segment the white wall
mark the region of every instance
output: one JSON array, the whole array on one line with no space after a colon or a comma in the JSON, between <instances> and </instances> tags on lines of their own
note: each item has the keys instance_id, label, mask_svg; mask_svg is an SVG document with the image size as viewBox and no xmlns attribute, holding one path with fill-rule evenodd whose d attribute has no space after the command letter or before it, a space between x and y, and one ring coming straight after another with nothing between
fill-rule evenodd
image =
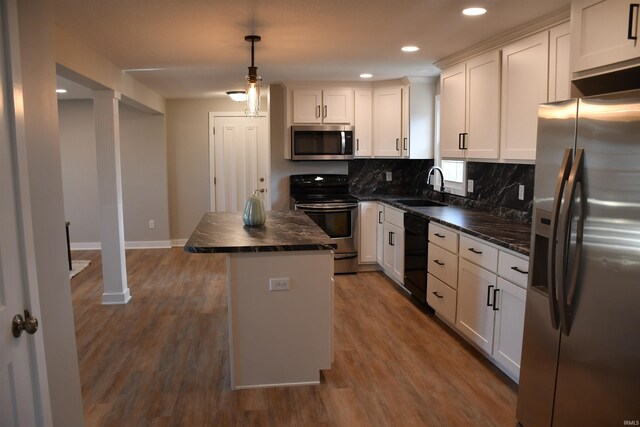
<instances>
[{"instance_id":1,"label":"white wall","mask_svg":"<svg viewBox=\"0 0 640 427\"><path fill-rule=\"evenodd\" d=\"M167 246L169 239L169 223L167 181L167 164L164 122L164 116L144 113L120 103L120 128L125 239L128 246ZM65 219L70 222L70 237L73 247L97 247L100 240L99 229L99 208L97 190L97 177L95 131L92 100L67 100L58 102L64 195ZM149 229L148 224L149 219L155 220L155 229Z\"/></svg>"},{"instance_id":2,"label":"white wall","mask_svg":"<svg viewBox=\"0 0 640 427\"><path fill-rule=\"evenodd\" d=\"M58 137L58 118L55 92L56 84L55 60L53 42L53 6L50 0L18 1L20 54L22 73L22 87L24 98L24 111L26 146L35 256L40 303L40 329L45 345L45 358L52 408L53 426L83 426L82 402L66 249L60 145Z\"/></svg>"}]
</instances>

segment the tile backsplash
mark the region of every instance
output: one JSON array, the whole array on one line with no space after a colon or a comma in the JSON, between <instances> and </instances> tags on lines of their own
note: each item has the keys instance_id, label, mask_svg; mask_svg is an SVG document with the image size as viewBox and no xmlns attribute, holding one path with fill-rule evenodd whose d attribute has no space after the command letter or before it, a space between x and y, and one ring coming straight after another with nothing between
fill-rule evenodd
<instances>
[{"instance_id":1,"label":"tile backsplash","mask_svg":"<svg viewBox=\"0 0 640 427\"><path fill-rule=\"evenodd\" d=\"M474 191L465 197L445 194L445 202L452 205L464 206L490 212L495 215L530 223L532 210L534 174L535 167L531 165L500 163L467 162L467 179L474 180ZM349 162L348 168L350 191L354 194L414 195L438 199L440 194L431 190L431 186L427 185L427 171L434 164L433 160L377 159L357 159ZM519 185L524 185L524 200L518 200ZM386 172L391 172L392 181L386 181Z\"/></svg>"}]
</instances>

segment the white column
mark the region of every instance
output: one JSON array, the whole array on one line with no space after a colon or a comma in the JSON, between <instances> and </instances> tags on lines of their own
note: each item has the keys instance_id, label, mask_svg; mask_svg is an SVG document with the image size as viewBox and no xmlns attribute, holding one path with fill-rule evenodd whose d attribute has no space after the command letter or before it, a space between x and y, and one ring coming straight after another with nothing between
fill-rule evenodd
<instances>
[{"instance_id":1,"label":"white column","mask_svg":"<svg viewBox=\"0 0 640 427\"><path fill-rule=\"evenodd\" d=\"M96 139L96 149L98 180L98 192L100 207L100 228L102 255L103 281L103 304L126 304L131 298L127 280L125 252L122 193L121 169L119 116L119 107L120 93L109 90L93 92Z\"/></svg>"}]
</instances>

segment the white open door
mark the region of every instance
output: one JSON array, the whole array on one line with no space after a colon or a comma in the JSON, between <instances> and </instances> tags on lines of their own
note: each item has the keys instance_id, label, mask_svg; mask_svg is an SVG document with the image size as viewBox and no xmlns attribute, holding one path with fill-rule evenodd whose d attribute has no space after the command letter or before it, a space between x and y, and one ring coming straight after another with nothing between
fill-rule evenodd
<instances>
[{"instance_id":1,"label":"white open door","mask_svg":"<svg viewBox=\"0 0 640 427\"><path fill-rule=\"evenodd\" d=\"M266 117L253 118L222 116L211 113L211 127L209 148L210 152L210 179L211 197L210 210L220 212L233 212L242 211L247 198L257 190L263 199L266 210L270 209L270 198L268 194L269 182L269 158L268 125Z\"/></svg>"},{"instance_id":2,"label":"white open door","mask_svg":"<svg viewBox=\"0 0 640 427\"><path fill-rule=\"evenodd\" d=\"M0 237L0 423L3 426L25 426L48 425L52 423L44 361L44 346L41 332L36 329L33 319L40 313L34 260L28 185L26 177L26 160L19 61L17 46L17 17L15 0L0 0L0 9L2 16L0 23L0 81ZM12 324L19 325L16 315L27 321L14 335Z\"/></svg>"}]
</instances>

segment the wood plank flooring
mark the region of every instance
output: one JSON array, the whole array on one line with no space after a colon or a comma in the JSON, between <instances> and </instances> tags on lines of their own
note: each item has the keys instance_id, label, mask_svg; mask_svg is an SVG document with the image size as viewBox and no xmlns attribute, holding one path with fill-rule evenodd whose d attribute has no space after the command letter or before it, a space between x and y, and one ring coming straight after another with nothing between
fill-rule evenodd
<instances>
[{"instance_id":1,"label":"wood plank flooring","mask_svg":"<svg viewBox=\"0 0 640 427\"><path fill-rule=\"evenodd\" d=\"M91 265L71 280L85 419L87 426L453 426L515 426L516 385L433 316L422 312L384 275L376 272L336 276L335 317L336 352L333 368L323 372L321 385L234 391L230 390L228 344L225 257L221 255L187 254L180 248L127 251L128 282L133 298L126 306L101 306L101 260L99 251L73 251L73 259L91 259Z\"/></svg>"}]
</instances>

